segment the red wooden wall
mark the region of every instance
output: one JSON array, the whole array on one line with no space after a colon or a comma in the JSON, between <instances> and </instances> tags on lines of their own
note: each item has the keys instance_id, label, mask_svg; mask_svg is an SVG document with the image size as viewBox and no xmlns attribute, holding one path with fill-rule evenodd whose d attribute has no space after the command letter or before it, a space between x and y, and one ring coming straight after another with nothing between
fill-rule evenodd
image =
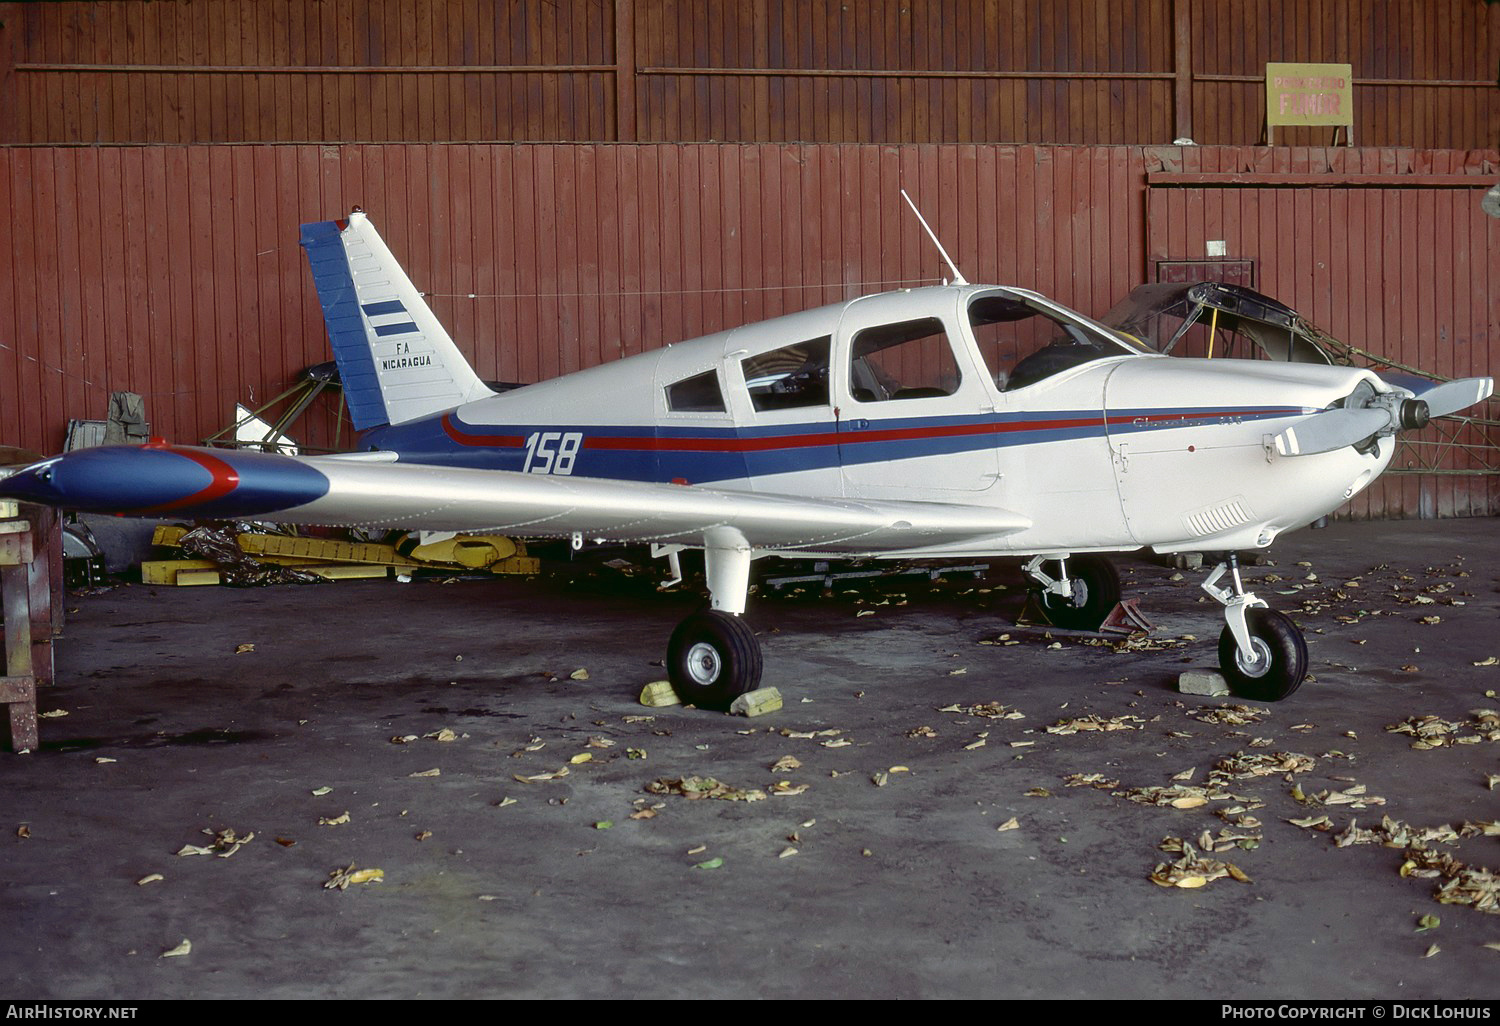
<instances>
[{"instance_id":1,"label":"red wooden wall","mask_svg":"<svg viewBox=\"0 0 1500 1026\"><path fill-rule=\"evenodd\" d=\"M937 279L942 266L897 194L910 189L970 279L1029 286L1096 315L1151 275L1151 257L1202 257L1206 240L1225 239L1231 255L1256 260L1263 289L1305 312L1335 335L1392 359L1451 374L1486 373L1496 365L1500 229L1477 206L1500 161L1495 151L1133 147L770 145L416 145L1 148L0 160L0 443L57 451L68 418L104 418L109 390L142 392L156 434L193 442L228 424L234 400L265 401L329 351L298 240L298 225L364 206L484 378L530 381L710 331L872 290ZM1355 502L1354 515L1497 513L1494 476L1444 474L1399 481ZM329 444L330 421L302 424L304 441ZM1476 469L1461 452L1445 469Z\"/></svg>"},{"instance_id":2,"label":"red wooden wall","mask_svg":"<svg viewBox=\"0 0 1500 1026\"><path fill-rule=\"evenodd\" d=\"M1271 61L1350 63L1354 73L1355 141L1362 145L1460 149L1493 146L1500 137L1500 12L1479 0L373 0L259 0L239 3L184 0L0 3L0 143L86 143L574 141L1164 144L1184 135L1212 145L1253 145L1262 137L1264 64ZM1327 129L1282 129L1278 142L1325 145Z\"/></svg>"}]
</instances>

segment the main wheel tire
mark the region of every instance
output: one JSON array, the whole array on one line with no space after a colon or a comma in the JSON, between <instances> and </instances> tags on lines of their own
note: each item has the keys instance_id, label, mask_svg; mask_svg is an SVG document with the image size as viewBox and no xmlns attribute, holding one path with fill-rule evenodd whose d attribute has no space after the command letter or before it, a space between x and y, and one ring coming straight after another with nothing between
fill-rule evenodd
<instances>
[{"instance_id":1,"label":"main wheel tire","mask_svg":"<svg viewBox=\"0 0 1500 1026\"><path fill-rule=\"evenodd\" d=\"M1073 593L1069 599L1043 590L1039 594L1039 603L1048 618L1056 627L1079 630L1097 630L1121 598L1121 590L1118 572L1112 561L1102 556L1087 554L1071 557L1066 564ZM1046 571L1055 578L1062 572L1058 561L1050 561L1045 566Z\"/></svg>"},{"instance_id":2,"label":"main wheel tire","mask_svg":"<svg viewBox=\"0 0 1500 1026\"><path fill-rule=\"evenodd\" d=\"M1221 634L1219 645L1220 667L1233 695L1256 701L1280 701L1295 692L1306 676L1308 656L1305 640L1299 628L1284 614L1264 607L1253 607L1247 610L1247 623L1255 656L1250 662L1245 659L1230 629L1226 626Z\"/></svg>"},{"instance_id":3,"label":"main wheel tire","mask_svg":"<svg viewBox=\"0 0 1500 1026\"><path fill-rule=\"evenodd\" d=\"M684 703L702 708L726 711L736 697L759 686L763 668L762 650L751 628L740 617L709 609L689 617L676 628L669 642L667 659L668 675L675 692Z\"/></svg>"}]
</instances>

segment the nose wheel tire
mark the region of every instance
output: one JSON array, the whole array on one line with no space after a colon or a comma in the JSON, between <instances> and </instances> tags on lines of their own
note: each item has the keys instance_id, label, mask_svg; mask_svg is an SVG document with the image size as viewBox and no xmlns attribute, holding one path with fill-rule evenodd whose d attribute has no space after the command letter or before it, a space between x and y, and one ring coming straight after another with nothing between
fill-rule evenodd
<instances>
[{"instance_id":1,"label":"nose wheel tire","mask_svg":"<svg viewBox=\"0 0 1500 1026\"><path fill-rule=\"evenodd\" d=\"M684 703L719 711L727 710L736 697L759 686L763 668L761 648L751 628L739 617L709 609L689 617L676 628L669 641L667 661L668 675L675 692Z\"/></svg>"},{"instance_id":2,"label":"nose wheel tire","mask_svg":"<svg viewBox=\"0 0 1500 1026\"><path fill-rule=\"evenodd\" d=\"M1247 610L1247 624L1251 636L1252 658L1246 658L1227 625L1221 634L1219 645L1220 668L1231 690L1236 696L1256 701L1278 701L1294 693L1305 679L1308 663L1306 643L1300 630L1282 613L1262 607L1253 607Z\"/></svg>"},{"instance_id":3,"label":"nose wheel tire","mask_svg":"<svg viewBox=\"0 0 1500 1026\"><path fill-rule=\"evenodd\" d=\"M1101 556L1085 554L1071 557L1066 563L1072 594L1068 598L1043 590L1039 594L1039 602L1048 619L1057 627L1078 630L1097 630L1119 601L1121 593L1118 571L1110 560ZM1044 565L1048 574L1055 577L1060 574L1060 567L1055 560Z\"/></svg>"}]
</instances>

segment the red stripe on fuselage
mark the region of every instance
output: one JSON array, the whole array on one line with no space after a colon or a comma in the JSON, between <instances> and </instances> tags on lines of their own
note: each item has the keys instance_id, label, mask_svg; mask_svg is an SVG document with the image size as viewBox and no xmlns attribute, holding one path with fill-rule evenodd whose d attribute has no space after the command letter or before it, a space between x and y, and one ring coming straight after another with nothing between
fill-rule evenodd
<instances>
[{"instance_id":1,"label":"red stripe on fuselage","mask_svg":"<svg viewBox=\"0 0 1500 1026\"><path fill-rule=\"evenodd\" d=\"M520 448L524 443L524 439L519 436L473 434L458 429L455 419L450 415L442 417L441 426L450 439L464 446L477 447L503 447Z\"/></svg>"}]
</instances>

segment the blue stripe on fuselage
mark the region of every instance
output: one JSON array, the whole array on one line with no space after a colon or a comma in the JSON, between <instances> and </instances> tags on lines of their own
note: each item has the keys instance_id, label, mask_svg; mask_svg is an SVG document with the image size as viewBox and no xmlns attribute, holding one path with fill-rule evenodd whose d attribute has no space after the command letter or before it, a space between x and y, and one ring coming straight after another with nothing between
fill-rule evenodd
<instances>
[{"instance_id":1,"label":"blue stripe on fuselage","mask_svg":"<svg viewBox=\"0 0 1500 1026\"><path fill-rule=\"evenodd\" d=\"M1299 407L1257 407L1249 408L1142 408L1104 412L1097 410L1032 412L864 421L847 418L842 425L829 421L762 427L682 427L662 425L468 425L454 415L370 432L362 438L365 446L398 451L407 462L521 471L525 468L528 437L541 432L582 437L570 470L576 476L630 480L708 483L853 465L898 461L976 451L987 448L1042 444L1117 434L1228 424L1293 416L1308 412Z\"/></svg>"}]
</instances>

